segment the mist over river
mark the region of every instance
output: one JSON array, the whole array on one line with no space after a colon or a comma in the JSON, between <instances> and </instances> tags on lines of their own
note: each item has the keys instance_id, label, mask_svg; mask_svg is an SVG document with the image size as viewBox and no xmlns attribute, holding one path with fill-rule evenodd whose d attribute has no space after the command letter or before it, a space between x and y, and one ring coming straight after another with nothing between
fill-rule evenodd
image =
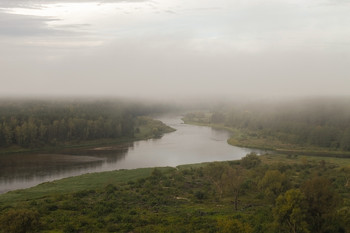
<instances>
[{"instance_id":1,"label":"mist over river","mask_svg":"<svg viewBox=\"0 0 350 233\"><path fill-rule=\"evenodd\" d=\"M230 133L224 130L213 129L209 127L189 125L183 123L180 116L166 116L157 118L166 124L176 129L176 131L171 133L165 134L161 139L153 139L128 143L121 145L112 145L105 147L99 147L86 150L86 153L73 154L43 154L39 153L31 154L12 154L0 156L0 194L12 190L31 187L44 182L50 181L72 176L95 172L109 171L119 169L127 169L162 166L175 166L183 164L199 163L203 162L220 161L240 159L248 153L253 152L261 153L262 151L252 149L236 147L227 144L227 140L230 136Z\"/></svg>"}]
</instances>

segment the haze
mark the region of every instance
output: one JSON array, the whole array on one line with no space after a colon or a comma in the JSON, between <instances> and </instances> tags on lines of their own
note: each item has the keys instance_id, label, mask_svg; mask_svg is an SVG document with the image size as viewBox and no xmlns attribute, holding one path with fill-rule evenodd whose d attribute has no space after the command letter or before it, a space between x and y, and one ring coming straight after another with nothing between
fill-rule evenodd
<instances>
[{"instance_id":1,"label":"haze","mask_svg":"<svg viewBox=\"0 0 350 233\"><path fill-rule=\"evenodd\" d=\"M242 95L263 96L302 96L325 95L348 95L350 84L349 54L350 50L350 5L348 1L336 0L250 0L246 1L232 0L166 0L124 1L54 0L50 1L40 0L2 0L0 4L0 66L1 74L0 96L115 96L149 98L162 98L230 96Z\"/></svg>"}]
</instances>

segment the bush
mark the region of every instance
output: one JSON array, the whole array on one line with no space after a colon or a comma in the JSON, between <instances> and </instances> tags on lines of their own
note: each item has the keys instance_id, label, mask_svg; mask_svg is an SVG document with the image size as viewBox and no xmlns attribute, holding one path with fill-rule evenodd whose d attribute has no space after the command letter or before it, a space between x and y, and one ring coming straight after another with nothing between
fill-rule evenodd
<instances>
[{"instance_id":1,"label":"bush","mask_svg":"<svg viewBox=\"0 0 350 233\"><path fill-rule=\"evenodd\" d=\"M201 191L196 191L195 193L195 197L199 200L205 199L205 193Z\"/></svg>"},{"instance_id":2,"label":"bush","mask_svg":"<svg viewBox=\"0 0 350 233\"><path fill-rule=\"evenodd\" d=\"M254 168L254 167L258 166L261 162L261 161L257 154L253 152L249 154L247 154L243 159L242 157L241 164L242 166L248 169Z\"/></svg>"},{"instance_id":3,"label":"bush","mask_svg":"<svg viewBox=\"0 0 350 233\"><path fill-rule=\"evenodd\" d=\"M4 213L3 213L0 219L0 229L7 233L20 233L35 232L39 225L39 215L38 213L31 210L25 209L20 209L16 210L12 209Z\"/></svg>"}]
</instances>

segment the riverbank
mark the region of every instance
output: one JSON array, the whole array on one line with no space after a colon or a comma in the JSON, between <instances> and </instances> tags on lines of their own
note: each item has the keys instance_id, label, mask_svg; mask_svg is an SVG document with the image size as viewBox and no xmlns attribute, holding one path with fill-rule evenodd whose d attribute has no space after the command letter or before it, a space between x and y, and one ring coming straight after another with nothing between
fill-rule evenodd
<instances>
[{"instance_id":1,"label":"riverbank","mask_svg":"<svg viewBox=\"0 0 350 233\"><path fill-rule=\"evenodd\" d=\"M186 164L173 167L140 168L136 169L123 169L112 171L93 173L86 174L78 176L66 178L50 182L46 182L30 188L11 191L4 194L0 194L0 206L9 204L11 205L18 202L35 200L50 196L61 195L93 189L101 189L110 184L114 184L116 185L136 181L136 180L149 177L155 169L161 171L164 175L176 171L198 169L218 163L226 163L226 161L222 162L210 162L191 164ZM350 160L345 158L321 158L317 156L306 156L290 157L283 154L264 154L259 157L264 164L272 165L273 164L289 164L289 165L306 163L313 164L317 164L323 161L337 167L350 167ZM239 163L240 160L234 160L233 163Z\"/></svg>"},{"instance_id":2,"label":"riverbank","mask_svg":"<svg viewBox=\"0 0 350 233\"><path fill-rule=\"evenodd\" d=\"M36 185L45 182L88 173L100 172L121 169L132 169L146 167L159 167L170 166L174 167L181 164L191 164L204 162L234 160L244 157L247 153L254 152L259 154L264 152L242 148L229 146L226 141L229 136L229 132L213 130L207 127L199 127L186 124L183 124L179 116L165 116L159 119L166 124L176 129L176 132L167 134L158 139L144 140L133 143L115 144L100 146L94 146L86 149L78 148L70 148L60 152L41 154L43 153L12 154L0 156L0 193L22 188L28 188ZM141 132L146 130L140 129Z\"/></svg>"},{"instance_id":3,"label":"riverbank","mask_svg":"<svg viewBox=\"0 0 350 233\"><path fill-rule=\"evenodd\" d=\"M322 169L322 177L332 180L332 187L330 193L343 200L341 207L335 204L334 210L327 207L327 211L331 212L337 210L338 214L331 216L337 219L337 226L349 229L344 220L348 219L350 211L350 197L345 178L348 173L350 164L349 160L336 158L324 160L318 157L302 156L292 158L280 154L260 155L257 163L244 163L240 160L234 161L183 165L175 167L147 168L87 174L46 183L28 189L12 191L8 193L0 195L0 224L11 224L18 227L26 228L26 233L31 231L47 233L60 232L160 232L225 232L239 229L243 232L273 232L275 221L274 211L275 207L274 200L279 195L296 186L301 187L303 183L308 182ZM281 188L271 193L266 180L270 173L275 175L274 182L279 182ZM228 187L239 187L237 209L234 204L236 194ZM18 232L19 228L12 231L9 227L3 229L2 233ZM228 181L238 181L237 185ZM333 222L323 221L329 224L336 224ZM333 201L333 195L328 201ZM325 182L325 186L331 185ZM26 218L15 217L21 216Z\"/></svg>"},{"instance_id":4,"label":"riverbank","mask_svg":"<svg viewBox=\"0 0 350 233\"><path fill-rule=\"evenodd\" d=\"M200 122L194 121L185 117L182 119L185 124L190 124L200 126L204 126L211 127L217 129L223 129L228 131L231 133L231 137L227 141L229 145L235 146L256 149L274 151L280 153L291 155L305 155L327 157L350 158L350 151L345 151L333 150L321 147L311 146L302 146L295 144L286 143L280 140L275 137L267 135L261 135L259 132L245 131L236 128L232 128L219 124L214 124L207 122Z\"/></svg>"},{"instance_id":5,"label":"riverbank","mask_svg":"<svg viewBox=\"0 0 350 233\"><path fill-rule=\"evenodd\" d=\"M40 146L33 148L25 148L17 146L13 146L4 148L0 148L0 156L3 155L21 153L64 153L62 154L68 153L69 155L73 150L75 154L79 154L79 150L85 151L97 147L102 147L112 145L129 143L131 142L150 139L153 138L159 138L166 133L170 133L176 130L166 125L160 121L147 117L138 117L139 122L141 118L142 124L139 123L135 125L134 130L134 135L129 137L107 138L103 138L95 140L78 141L74 141L58 143L54 145L48 145Z\"/></svg>"}]
</instances>

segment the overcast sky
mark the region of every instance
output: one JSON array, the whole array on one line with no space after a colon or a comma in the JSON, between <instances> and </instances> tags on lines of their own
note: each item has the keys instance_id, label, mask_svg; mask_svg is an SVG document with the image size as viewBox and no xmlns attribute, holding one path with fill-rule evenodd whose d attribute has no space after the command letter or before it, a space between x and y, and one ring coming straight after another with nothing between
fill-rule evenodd
<instances>
[{"instance_id":1,"label":"overcast sky","mask_svg":"<svg viewBox=\"0 0 350 233\"><path fill-rule=\"evenodd\" d=\"M43 96L117 96L151 98L207 97L224 97L241 95L274 96L350 95L350 3L346 0L184 0L104 0L0 0L0 96L24 96L28 95Z\"/></svg>"}]
</instances>

